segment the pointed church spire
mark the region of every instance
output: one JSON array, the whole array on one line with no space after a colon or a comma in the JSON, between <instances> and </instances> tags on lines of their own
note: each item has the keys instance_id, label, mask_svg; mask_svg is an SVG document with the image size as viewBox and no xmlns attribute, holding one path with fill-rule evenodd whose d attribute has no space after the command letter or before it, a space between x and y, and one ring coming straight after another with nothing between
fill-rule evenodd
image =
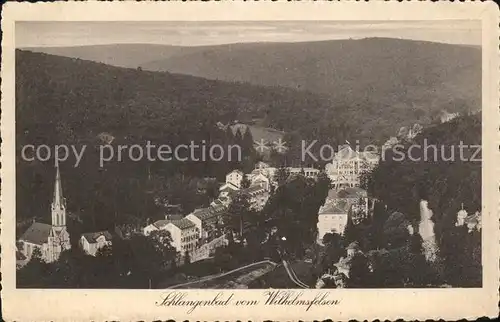
<instances>
[{"instance_id":1,"label":"pointed church spire","mask_svg":"<svg viewBox=\"0 0 500 322\"><path fill-rule=\"evenodd\" d=\"M56 166L56 174L54 191L53 202L53 206L58 207L64 206L64 199L62 191L62 187L59 168L60 167Z\"/></svg>"},{"instance_id":2,"label":"pointed church spire","mask_svg":"<svg viewBox=\"0 0 500 322\"><path fill-rule=\"evenodd\" d=\"M63 196L62 189L61 178L60 174L59 167L56 166L56 174L53 199L51 207L52 217L52 227L62 227L66 225L66 205L65 200Z\"/></svg>"}]
</instances>

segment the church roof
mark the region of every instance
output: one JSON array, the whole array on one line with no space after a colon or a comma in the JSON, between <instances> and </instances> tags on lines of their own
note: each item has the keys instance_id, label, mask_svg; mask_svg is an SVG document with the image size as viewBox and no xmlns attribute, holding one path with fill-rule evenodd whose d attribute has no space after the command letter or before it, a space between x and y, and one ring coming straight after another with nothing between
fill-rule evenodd
<instances>
[{"instance_id":1,"label":"church roof","mask_svg":"<svg viewBox=\"0 0 500 322\"><path fill-rule=\"evenodd\" d=\"M104 236L107 241L111 241L112 239L112 235L107 231L101 231L97 232L94 232L81 234L89 243L96 243L98 238L101 236Z\"/></svg>"},{"instance_id":2,"label":"church roof","mask_svg":"<svg viewBox=\"0 0 500 322\"><path fill-rule=\"evenodd\" d=\"M38 245L42 245L48 242L48 238L50 235L52 228L52 226L44 223L40 223L34 222L25 232L20 239L21 240Z\"/></svg>"}]
</instances>

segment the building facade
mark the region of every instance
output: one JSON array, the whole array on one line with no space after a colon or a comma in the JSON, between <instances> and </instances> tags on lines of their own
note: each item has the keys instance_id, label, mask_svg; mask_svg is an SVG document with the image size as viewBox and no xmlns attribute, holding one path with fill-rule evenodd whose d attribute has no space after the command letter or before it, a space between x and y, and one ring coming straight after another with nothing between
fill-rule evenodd
<instances>
[{"instance_id":1,"label":"building facade","mask_svg":"<svg viewBox=\"0 0 500 322\"><path fill-rule=\"evenodd\" d=\"M317 242L321 245L324 235L328 233L336 233L342 236L348 221L348 216L349 210L347 202L336 202L330 201L320 208L318 213L317 234Z\"/></svg>"},{"instance_id":2,"label":"building facade","mask_svg":"<svg viewBox=\"0 0 500 322\"><path fill-rule=\"evenodd\" d=\"M346 145L336 153L331 163L328 163L325 167L325 171L331 180L333 187L337 188L352 187L359 187L361 183L361 175L372 170L372 169L378 165L380 157L374 153L370 152L361 152L355 151L348 145Z\"/></svg>"},{"instance_id":3,"label":"building facade","mask_svg":"<svg viewBox=\"0 0 500 322\"><path fill-rule=\"evenodd\" d=\"M181 256L185 254L186 251L191 252L196 248L199 240L200 233L197 227L193 222L186 218L178 220L160 220L156 222L145 227L143 230L144 235L149 236L153 231L160 230L164 230L169 232L171 236L172 240L172 246L176 248L177 251L181 253Z\"/></svg>"},{"instance_id":4,"label":"building facade","mask_svg":"<svg viewBox=\"0 0 500 322\"><path fill-rule=\"evenodd\" d=\"M354 224L358 224L369 215L367 192L361 188L355 187L354 188L336 189L334 188L329 191L324 204L319 210L318 214L317 235L317 243L322 244L323 237L327 233L335 233L343 235L346 226L350 216Z\"/></svg>"},{"instance_id":5,"label":"building facade","mask_svg":"<svg viewBox=\"0 0 500 322\"><path fill-rule=\"evenodd\" d=\"M244 175L242 171L238 170L234 170L232 171L226 175L226 184L229 184L234 186L238 188L239 190L241 187L241 182L243 178Z\"/></svg>"}]
</instances>

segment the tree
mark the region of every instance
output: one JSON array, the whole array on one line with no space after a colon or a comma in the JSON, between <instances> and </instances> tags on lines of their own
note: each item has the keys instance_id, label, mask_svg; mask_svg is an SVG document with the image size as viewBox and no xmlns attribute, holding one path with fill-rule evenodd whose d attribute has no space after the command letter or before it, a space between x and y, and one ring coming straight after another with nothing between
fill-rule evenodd
<instances>
[{"instance_id":1,"label":"tree","mask_svg":"<svg viewBox=\"0 0 500 322\"><path fill-rule=\"evenodd\" d=\"M245 175L243 175L243 177L241 181L241 188L244 189L249 188L251 184L251 183L247 176Z\"/></svg>"},{"instance_id":2,"label":"tree","mask_svg":"<svg viewBox=\"0 0 500 322\"><path fill-rule=\"evenodd\" d=\"M359 232L357 226L354 225L350 212L348 215L348 219L346 225L344 229L343 238L346 245L350 244L350 243L355 241L359 241Z\"/></svg>"},{"instance_id":3,"label":"tree","mask_svg":"<svg viewBox=\"0 0 500 322\"><path fill-rule=\"evenodd\" d=\"M154 230L149 236L153 243L153 246L161 257L165 269L171 266L173 261L175 261L177 255L177 251L172 245L172 239L169 231L164 230Z\"/></svg>"},{"instance_id":4,"label":"tree","mask_svg":"<svg viewBox=\"0 0 500 322\"><path fill-rule=\"evenodd\" d=\"M323 238L323 243L325 246L324 250L320 256L320 262L319 260L321 274L322 273L332 268L334 263L338 262L338 261L342 255L343 251L341 243L341 236L336 233L327 233Z\"/></svg>"},{"instance_id":5,"label":"tree","mask_svg":"<svg viewBox=\"0 0 500 322\"><path fill-rule=\"evenodd\" d=\"M188 251L186 249L184 256L184 265L187 265L191 263L190 255Z\"/></svg>"},{"instance_id":6,"label":"tree","mask_svg":"<svg viewBox=\"0 0 500 322\"><path fill-rule=\"evenodd\" d=\"M245 222L250 212L250 203L248 195L240 192L232 199L230 204L228 208L229 219L228 226L234 231L239 231L241 237L242 233L244 220Z\"/></svg>"},{"instance_id":7,"label":"tree","mask_svg":"<svg viewBox=\"0 0 500 322\"><path fill-rule=\"evenodd\" d=\"M284 167L279 167L281 168L278 168L274 176L274 181L278 184L276 185L280 186L284 185L287 181L290 175L290 173L288 169Z\"/></svg>"},{"instance_id":8,"label":"tree","mask_svg":"<svg viewBox=\"0 0 500 322\"><path fill-rule=\"evenodd\" d=\"M360 253L356 253L352 259L351 266L349 273L349 279L347 284L349 288L364 288L369 287L371 282L371 278L367 259L364 254Z\"/></svg>"}]
</instances>

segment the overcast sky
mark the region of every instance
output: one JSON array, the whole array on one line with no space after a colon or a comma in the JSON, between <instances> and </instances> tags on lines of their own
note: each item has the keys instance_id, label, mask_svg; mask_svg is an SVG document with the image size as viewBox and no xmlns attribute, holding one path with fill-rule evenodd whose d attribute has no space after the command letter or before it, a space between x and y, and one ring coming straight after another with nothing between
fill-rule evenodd
<instances>
[{"instance_id":1,"label":"overcast sky","mask_svg":"<svg viewBox=\"0 0 500 322\"><path fill-rule=\"evenodd\" d=\"M293 42L338 39L376 37L385 37L432 41L445 43L475 45L481 45L481 21L426 21L404 22L399 21L385 22L293 21L249 22L94 22L16 22L16 47L63 46L92 45L99 44L129 43L166 44L170 45L193 46L248 42Z\"/></svg>"}]
</instances>

